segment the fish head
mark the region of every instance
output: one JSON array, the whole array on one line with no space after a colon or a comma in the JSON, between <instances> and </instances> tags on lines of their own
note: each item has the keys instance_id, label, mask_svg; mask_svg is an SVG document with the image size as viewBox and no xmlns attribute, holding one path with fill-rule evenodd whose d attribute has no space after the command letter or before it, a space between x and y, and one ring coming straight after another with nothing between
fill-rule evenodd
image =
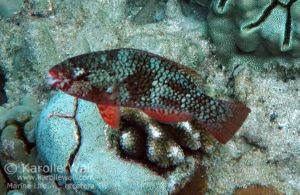
<instances>
[{"instance_id":1,"label":"fish head","mask_svg":"<svg viewBox=\"0 0 300 195\"><path fill-rule=\"evenodd\" d=\"M56 89L59 89L63 91L68 91L72 84L74 80L74 77L72 73L72 69L71 66L67 66L66 63L60 63L51 68L48 72L48 79L47 83L52 87Z\"/></svg>"},{"instance_id":2,"label":"fish head","mask_svg":"<svg viewBox=\"0 0 300 195\"><path fill-rule=\"evenodd\" d=\"M100 64L96 67L89 64L87 60L82 60L82 56L80 57L74 57L54 66L48 72L48 84L52 86L53 88L61 90L69 94L70 95L90 101L96 102L99 101L99 94L109 95L113 94L114 84L115 80L108 71L102 68Z\"/></svg>"}]
</instances>

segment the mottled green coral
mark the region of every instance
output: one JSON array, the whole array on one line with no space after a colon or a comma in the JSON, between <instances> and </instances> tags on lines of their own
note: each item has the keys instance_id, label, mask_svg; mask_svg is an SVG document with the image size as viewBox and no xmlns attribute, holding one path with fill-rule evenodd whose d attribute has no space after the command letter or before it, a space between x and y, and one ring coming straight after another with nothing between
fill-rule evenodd
<instances>
[{"instance_id":1,"label":"mottled green coral","mask_svg":"<svg viewBox=\"0 0 300 195\"><path fill-rule=\"evenodd\" d=\"M269 67L277 63L288 68L300 68L300 64L299 60L300 54L300 20L299 15L300 5L300 1L296 0L283 1L275 0L212 0L212 10L208 16L209 31L210 35L220 57L223 61L233 63L247 62L257 67Z\"/></svg>"}]
</instances>

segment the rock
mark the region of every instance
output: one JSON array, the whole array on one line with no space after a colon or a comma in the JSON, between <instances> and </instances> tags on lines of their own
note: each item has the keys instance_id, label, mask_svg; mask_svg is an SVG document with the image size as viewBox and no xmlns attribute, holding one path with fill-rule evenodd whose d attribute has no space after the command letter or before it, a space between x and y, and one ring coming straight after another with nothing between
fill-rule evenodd
<instances>
[{"instance_id":1,"label":"rock","mask_svg":"<svg viewBox=\"0 0 300 195\"><path fill-rule=\"evenodd\" d=\"M137 24L144 24L157 22L161 22L165 17L165 12L167 0L148 0L146 1L139 1L141 2L133 1L128 1L128 6L127 4L129 14L133 12L140 7L141 7L138 12L138 13L133 16L132 17L132 21ZM134 7L137 6L138 8Z\"/></svg>"},{"instance_id":2,"label":"rock","mask_svg":"<svg viewBox=\"0 0 300 195\"><path fill-rule=\"evenodd\" d=\"M15 14L21 11L21 10L24 6L24 4L22 0L12 0L8 1L4 0L0 0L0 16L6 19L13 16Z\"/></svg>"}]
</instances>

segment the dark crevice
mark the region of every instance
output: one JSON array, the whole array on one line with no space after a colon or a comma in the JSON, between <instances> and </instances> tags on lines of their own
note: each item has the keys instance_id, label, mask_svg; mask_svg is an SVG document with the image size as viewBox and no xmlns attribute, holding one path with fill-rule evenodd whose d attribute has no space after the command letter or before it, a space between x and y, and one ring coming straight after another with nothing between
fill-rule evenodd
<instances>
[{"instance_id":1,"label":"dark crevice","mask_svg":"<svg viewBox=\"0 0 300 195\"><path fill-rule=\"evenodd\" d=\"M73 164L75 158L80 148L81 144L81 129L75 117L76 117L76 116L78 109L78 100L76 97L75 103L75 107L73 119L74 119L76 127L77 127L76 136L77 134L77 143L76 147L70 155L67 163L66 170L69 175L71 175L71 168Z\"/></svg>"},{"instance_id":2,"label":"dark crevice","mask_svg":"<svg viewBox=\"0 0 300 195\"><path fill-rule=\"evenodd\" d=\"M236 53L242 55L242 54L246 54L253 55L255 52L255 50L251 51L243 51L243 49L241 49L236 43L235 45Z\"/></svg>"},{"instance_id":3,"label":"dark crevice","mask_svg":"<svg viewBox=\"0 0 300 195\"><path fill-rule=\"evenodd\" d=\"M10 121L5 124L8 125L13 125L17 127L16 136L17 139L21 140L24 144L24 149L26 153L26 154L30 154L32 149L34 148L36 144L34 143L29 142L28 139L27 139L24 131L24 127L26 123L30 121L29 119L21 123L17 121Z\"/></svg>"},{"instance_id":4,"label":"dark crevice","mask_svg":"<svg viewBox=\"0 0 300 195\"><path fill-rule=\"evenodd\" d=\"M225 5L227 2L227 0L220 0L217 6L219 8L217 9L223 10L225 6Z\"/></svg>"},{"instance_id":5,"label":"dark crevice","mask_svg":"<svg viewBox=\"0 0 300 195\"><path fill-rule=\"evenodd\" d=\"M228 95L229 97L234 99L235 97L235 79L241 69L239 69L243 66L241 64L237 64L233 69L230 74L228 78L227 85L226 83L226 88L229 89L229 93Z\"/></svg>"},{"instance_id":6,"label":"dark crevice","mask_svg":"<svg viewBox=\"0 0 300 195\"><path fill-rule=\"evenodd\" d=\"M138 158L133 159L129 157L125 154L122 151L119 155L119 156L121 159L130 163L136 163L141 165L156 173L158 176L163 177L165 178L168 174L169 173L175 170L176 166L172 166L165 168L158 167L157 165L151 162L147 159L147 155L143 158L136 159Z\"/></svg>"},{"instance_id":7,"label":"dark crevice","mask_svg":"<svg viewBox=\"0 0 300 195\"><path fill-rule=\"evenodd\" d=\"M185 17L189 17L198 20L206 20L209 10L208 5L202 4L201 2L188 0L179 0L180 5L181 9L181 11Z\"/></svg>"},{"instance_id":8,"label":"dark crevice","mask_svg":"<svg viewBox=\"0 0 300 195\"><path fill-rule=\"evenodd\" d=\"M257 27L262 23L268 18L272 11L278 4L279 3L278 0L273 0L271 4L264 10L262 15L261 16L257 21L249 24L244 27L245 30L252 30L250 29L255 28Z\"/></svg>"},{"instance_id":9,"label":"dark crevice","mask_svg":"<svg viewBox=\"0 0 300 195\"><path fill-rule=\"evenodd\" d=\"M291 35L291 24L292 26L291 15L290 8L289 6L287 13L285 28L284 36L283 45L283 50L284 50L288 49L290 45Z\"/></svg>"},{"instance_id":10,"label":"dark crevice","mask_svg":"<svg viewBox=\"0 0 300 195\"><path fill-rule=\"evenodd\" d=\"M13 189L10 187L13 182L10 180L8 175L2 166L0 166L0 175L1 173L4 179L4 182L6 183L4 183L8 191Z\"/></svg>"},{"instance_id":11,"label":"dark crevice","mask_svg":"<svg viewBox=\"0 0 300 195\"><path fill-rule=\"evenodd\" d=\"M289 48L291 39L292 22L291 13L291 8L292 4L296 2L298 0L292 0L287 4L286 9L287 7L287 15L286 19L285 30L283 44L283 50L287 50Z\"/></svg>"},{"instance_id":12,"label":"dark crevice","mask_svg":"<svg viewBox=\"0 0 300 195\"><path fill-rule=\"evenodd\" d=\"M267 151L268 147L267 149L267 146L260 145L260 142L256 142L250 139L246 136L242 135L241 137L244 142L249 145L255 148L259 149L263 152Z\"/></svg>"},{"instance_id":13,"label":"dark crevice","mask_svg":"<svg viewBox=\"0 0 300 195\"><path fill-rule=\"evenodd\" d=\"M4 89L6 80L5 76L4 71L3 72L0 68L0 105L1 105L7 102L7 97Z\"/></svg>"},{"instance_id":14,"label":"dark crevice","mask_svg":"<svg viewBox=\"0 0 300 195\"><path fill-rule=\"evenodd\" d=\"M24 126L26 123L26 122L23 124L19 124L17 129L16 136L19 139L23 141L24 145L25 152L28 154L30 154L32 149L34 148L36 144L35 143L31 143L27 140L24 130Z\"/></svg>"}]
</instances>

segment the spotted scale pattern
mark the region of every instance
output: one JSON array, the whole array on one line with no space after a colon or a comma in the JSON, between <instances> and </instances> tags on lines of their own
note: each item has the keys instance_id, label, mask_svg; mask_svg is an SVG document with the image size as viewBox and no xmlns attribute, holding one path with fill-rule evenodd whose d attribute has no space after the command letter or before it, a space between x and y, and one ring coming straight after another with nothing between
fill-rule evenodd
<instances>
[{"instance_id":1,"label":"spotted scale pattern","mask_svg":"<svg viewBox=\"0 0 300 195\"><path fill-rule=\"evenodd\" d=\"M120 94L121 100L120 105L124 106L142 108L156 108L167 113L176 112L187 112L197 117L198 120L209 121L213 122L225 120L225 107L221 104L204 94L202 88L201 79L195 71L177 63L160 56L150 53L133 49L120 49L110 51L110 58L108 63L111 63L113 74L117 80L118 85L122 89Z\"/></svg>"}]
</instances>

